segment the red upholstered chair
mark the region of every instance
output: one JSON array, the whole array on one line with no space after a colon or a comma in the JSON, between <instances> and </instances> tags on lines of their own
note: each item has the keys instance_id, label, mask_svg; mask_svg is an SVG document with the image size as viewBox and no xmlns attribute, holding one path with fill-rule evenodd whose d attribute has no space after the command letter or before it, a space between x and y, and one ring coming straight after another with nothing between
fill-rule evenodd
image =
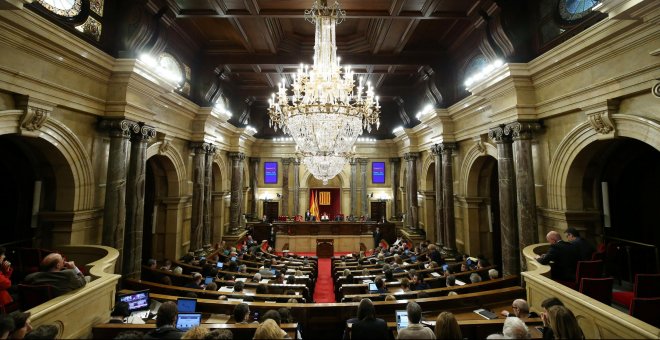
<instances>
[{"instance_id":1,"label":"red upholstered chair","mask_svg":"<svg viewBox=\"0 0 660 340\"><path fill-rule=\"evenodd\" d=\"M582 278L580 288L580 292L590 297L607 305L611 305L612 296L613 278Z\"/></svg>"},{"instance_id":2,"label":"red upholstered chair","mask_svg":"<svg viewBox=\"0 0 660 340\"><path fill-rule=\"evenodd\" d=\"M577 262L576 276L576 280L574 282L557 280L559 282L573 289L578 290L580 287L581 279L586 278L599 278L602 276L603 268L603 261L599 260L594 261L581 261Z\"/></svg>"},{"instance_id":3,"label":"red upholstered chair","mask_svg":"<svg viewBox=\"0 0 660 340\"><path fill-rule=\"evenodd\" d=\"M632 316L656 327L660 327L660 297L653 298L633 298L631 303L630 314Z\"/></svg>"},{"instance_id":4,"label":"red upholstered chair","mask_svg":"<svg viewBox=\"0 0 660 340\"><path fill-rule=\"evenodd\" d=\"M21 307L22 310L27 310L48 301L54 297L54 291L53 286L49 285L37 285L19 284L18 287L20 299Z\"/></svg>"},{"instance_id":5,"label":"red upholstered chair","mask_svg":"<svg viewBox=\"0 0 660 340\"><path fill-rule=\"evenodd\" d=\"M633 288L633 292L629 292L625 291L612 293L612 299L613 301L630 309L632 300L634 298L653 298L660 297L660 274L636 274Z\"/></svg>"}]
</instances>

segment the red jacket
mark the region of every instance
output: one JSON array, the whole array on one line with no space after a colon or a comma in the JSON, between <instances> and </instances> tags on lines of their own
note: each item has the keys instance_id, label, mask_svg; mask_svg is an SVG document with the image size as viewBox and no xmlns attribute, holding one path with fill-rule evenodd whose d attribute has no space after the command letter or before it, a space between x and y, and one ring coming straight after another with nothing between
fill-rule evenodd
<instances>
[{"instance_id":1,"label":"red jacket","mask_svg":"<svg viewBox=\"0 0 660 340\"><path fill-rule=\"evenodd\" d=\"M10 295L6 290L11 287L12 284L10 278L13 270L10 266L6 272L1 270L0 271L0 305L6 305L12 302L13 300Z\"/></svg>"}]
</instances>

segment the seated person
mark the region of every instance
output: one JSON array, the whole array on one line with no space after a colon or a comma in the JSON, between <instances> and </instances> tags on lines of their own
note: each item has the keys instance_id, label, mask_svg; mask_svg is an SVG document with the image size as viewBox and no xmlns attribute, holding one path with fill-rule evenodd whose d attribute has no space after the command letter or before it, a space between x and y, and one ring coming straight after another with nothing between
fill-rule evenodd
<instances>
[{"instance_id":1,"label":"seated person","mask_svg":"<svg viewBox=\"0 0 660 340\"><path fill-rule=\"evenodd\" d=\"M201 273L194 273L193 276L192 281L189 282L184 285L184 287L189 288L199 289L203 289L202 284L203 277Z\"/></svg>"},{"instance_id":2,"label":"seated person","mask_svg":"<svg viewBox=\"0 0 660 340\"><path fill-rule=\"evenodd\" d=\"M239 303L239 304L235 306L233 313L234 320L236 324L248 324L249 322L249 316L250 312L249 307L246 303ZM257 323L257 321L254 322Z\"/></svg>"},{"instance_id":3,"label":"seated person","mask_svg":"<svg viewBox=\"0 0 660 340\"><path fill-rule=\"evenodd\" d=\"M535 318L539 316L535 313L529 311L529 306L526 300L522 299L517 299L513 301L512 306L513 313L511 313L506 310L501 310L501 315L508 317L512 317L525 318Z\"/></svg>"},{"instance_id":4,"label":"seated person","mask_svg":"<svg viewBox=\"0 0 660 340\"><path fill-rule=\"evenodd\" d=\"M351 339L388 339L392 337L386 322L382 319L376 317L375 309L371 300L366 298L361 300L359 306L358 305L357 319L351 319L346 322L349 323L353 323L351 333Z\"/></svg>"},{"instance_id":5,"label":"seated person","mask_svg":"<svg viewBox=\"0 0 660 340\"><path fill-rule=\"evenodd\" d=\"M321 221L329 221L329 217L328 214L324 212L321 217Z\"/></svg>"},{"instance_id":6,"label":"seated person","mask_svg":"<svg viewBox=\"0 0 660 340\"><path fill-rule=\"evenodd\" d=\"M115 306L113 310L110 315L110 319L107 323L124 323L124 321L127 317L131 315L131 313L129 309L129 306L127 302L118 302Z\"/></svg>"},{"instance_id":7,"label":"seated person","mask_svg":"<svg viewBox=\"0 0 660 340\"><path fill-rule=\"evenodd\" d=\"M499 276L499 272L495 269L490 269L488 272L489 279L494 280L492 279L497 279Z\"/></svg>"},{"instance_id":8,"label":"seated person","mask_svg":"<svg viewBox=\"0 0 660 340\"><path fill-rule=\"evenodd\" d=\"M241 281L237 281L239 282L235 282L234 287L234 293L236 293L244 296L240 297L245 301L250 301L250 302L254 301L253 297L244 295L244 290L243 292L244 287L244 283Z\"/></svg>"},{"instance_id":9,"label":"seated person","mask_svg":"<svg viewBox=\"0 0 660 340\"><path fill-rule=\"evenodd\" d=\"M14 299L7 290L12 286L11 277L13 270L10 262L6 260L6 255L5 257L6 250L4 247L0 247L0 305L7 305L11 303Z\"/></svg>"},{"instance_id":10,"label":"seated person","mask_svg":"<svg viewBox=\"0 0 660 340\"><path fill-rule=\"evenodd\" d=\"M156 324L157 328L145 334L144 339L180 339L184 332L176 328L175 327L178 311L176 302L169 301L162 303L157 313Z\"/></svg>"},{"instance_id":11,"label":"seated person","mask_svg":"<svg viewBox=\"0 0 660 340\"><path fill-rule=\"evenodd\" d=\"M14 323L14 329L9 336L9 339L23 339L27 333L29 333L32 329L29 319L32 313L29 312L14 311L8 315L13 319Z\"/></svg>"},{"instance_id":12,"label":"seated person","mask_svg":"<svg viewBox=\"0 0 660 340\"><path fill-rule=\"evenodd\" d=\"M59 328L55 325L51 324L45 324L37 327L25 335L24 339L55 339L59 332Z\"/></svg>"},{"instance_id":13,"label":"seated person","mask_svg":"<svg viewBox=\"0 0 660 340\"><path fill-rule=\"evenodd\" d=\"M528 328L525 324L520 318L516 317L508 317L505 321L503 327L503 334L506 339L526 339L530 338L530 336Z\"/></svg>"},{"instance_id":14,"label":"seated person","mask_svg":"<svg viewBox=\"0 0 660 340\"><path fill-rule=\"evenodd\" d=\"M25 277L24 282L31 285L43 285L45 284L53 286L53 292L55 297L85 286L86 281L82 273L75 265L73 261L65 262L61 254L56 253L52 253L43 258L41 265L43 271L32 273Z\"/></svg>"},{"instance_id":15,"label":"seated person","mask_svg":"<svg viewBox=\"0 0 660 340\"><path fill-rule=\"evenodd\" d=\"M387 287L386 289L385 286L383 278L381 276L377 276L374 281L377 289L377 292L375 293L381 294L388 293Z\"/></svg>"},{"instance_id":16,"label":"seated person","mask_svg":"<svg viewBox=\"0 0 660 340\"><path fill-rule=\"evenodd\" d=\"M408 315L409 322L408 327L403 329L399 330L398 334L397 339L435 339L435 333L431 329L426 327L420 323L422 316L422 310L420 306L416 302L412 301L407 304L406 310Z\"/></svg>"},{"instance_id":17,"label":"seated person","mask_svg":"<svg viewBox=\"0 0 660 340\"><path fill-rule=\"evenodd\" d=\"M551 266L551 275L554 280L575 281L576 268L579 257L578 250L576 246L568 242L563 241L559 233L555 231L551 231L546 235L546 239L550 244L550 248L546 254L536 257L537 261L542 264Z\"/></svg>"},{"instance_id":18,"label":"seated person","mask_svg":"<svg viewBox=\"0 0 660 340\"><path fill-rule=\"evenodd\" d=\"M417 291L417 290L421 290L430 289L429 285L423 281L423 277L417 274L416 273L413 277L411 284L411 289Z\"/></svg>"}]
</instances>

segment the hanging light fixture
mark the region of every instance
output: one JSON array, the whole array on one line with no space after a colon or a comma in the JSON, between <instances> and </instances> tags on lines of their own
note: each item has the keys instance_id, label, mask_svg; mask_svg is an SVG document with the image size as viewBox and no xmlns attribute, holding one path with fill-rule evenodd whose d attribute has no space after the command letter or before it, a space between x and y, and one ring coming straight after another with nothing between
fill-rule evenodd
<instances>
[{"instance_id":1,"label":"hanging light fixture","mask_svg":"<svg viewBox=\"0 0 660 340\"><path fill-rule=\"evenodd\" d=\"M364 131L370 132L374 123L378 129L380 107L378 98L374 93L372 85L361 77L356 88L353 73L350 66L340 67L336 43L336 25L342 22L345 16L345 11L341 10L336 0L330 7L326 0L316 0L310 10L305 11L305 19L316 26L315 34L314 63L311 68L306 65L301 64L295 76L289 93L283 80L276 95L274 92L269 102L270 126L281 130L293 138L297 146L298 155L316 179L322 180L324 184L339 173L348 160L353 156L353 147L357 139Z\"/></svg>"}]
</instances>

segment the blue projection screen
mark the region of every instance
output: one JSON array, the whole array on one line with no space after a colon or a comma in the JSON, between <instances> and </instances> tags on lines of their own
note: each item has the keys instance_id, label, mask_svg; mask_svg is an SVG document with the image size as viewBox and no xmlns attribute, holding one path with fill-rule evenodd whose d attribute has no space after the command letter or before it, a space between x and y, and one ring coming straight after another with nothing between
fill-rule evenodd
<instances>
[{"instance_id":1,"label":"blue projection screen","mask_svg":"<svg viewBox=\"0 0 660 340\"><path fill-rule=\"evenodd\" d=\"M385 183L385 162L372 162L372 183L377 184L381 184Z\"/></svg>"},{"instance_id":2,"label":"blue projection screen","mask_svg":"<svg viewBox=\"0 0 660 340\"><path fill-rule=\"evenodd\" d=\"M278 180L278 163L276 162L264 162L264 183L267 184L277 184Z\"/></svg>"}]
</instances>

